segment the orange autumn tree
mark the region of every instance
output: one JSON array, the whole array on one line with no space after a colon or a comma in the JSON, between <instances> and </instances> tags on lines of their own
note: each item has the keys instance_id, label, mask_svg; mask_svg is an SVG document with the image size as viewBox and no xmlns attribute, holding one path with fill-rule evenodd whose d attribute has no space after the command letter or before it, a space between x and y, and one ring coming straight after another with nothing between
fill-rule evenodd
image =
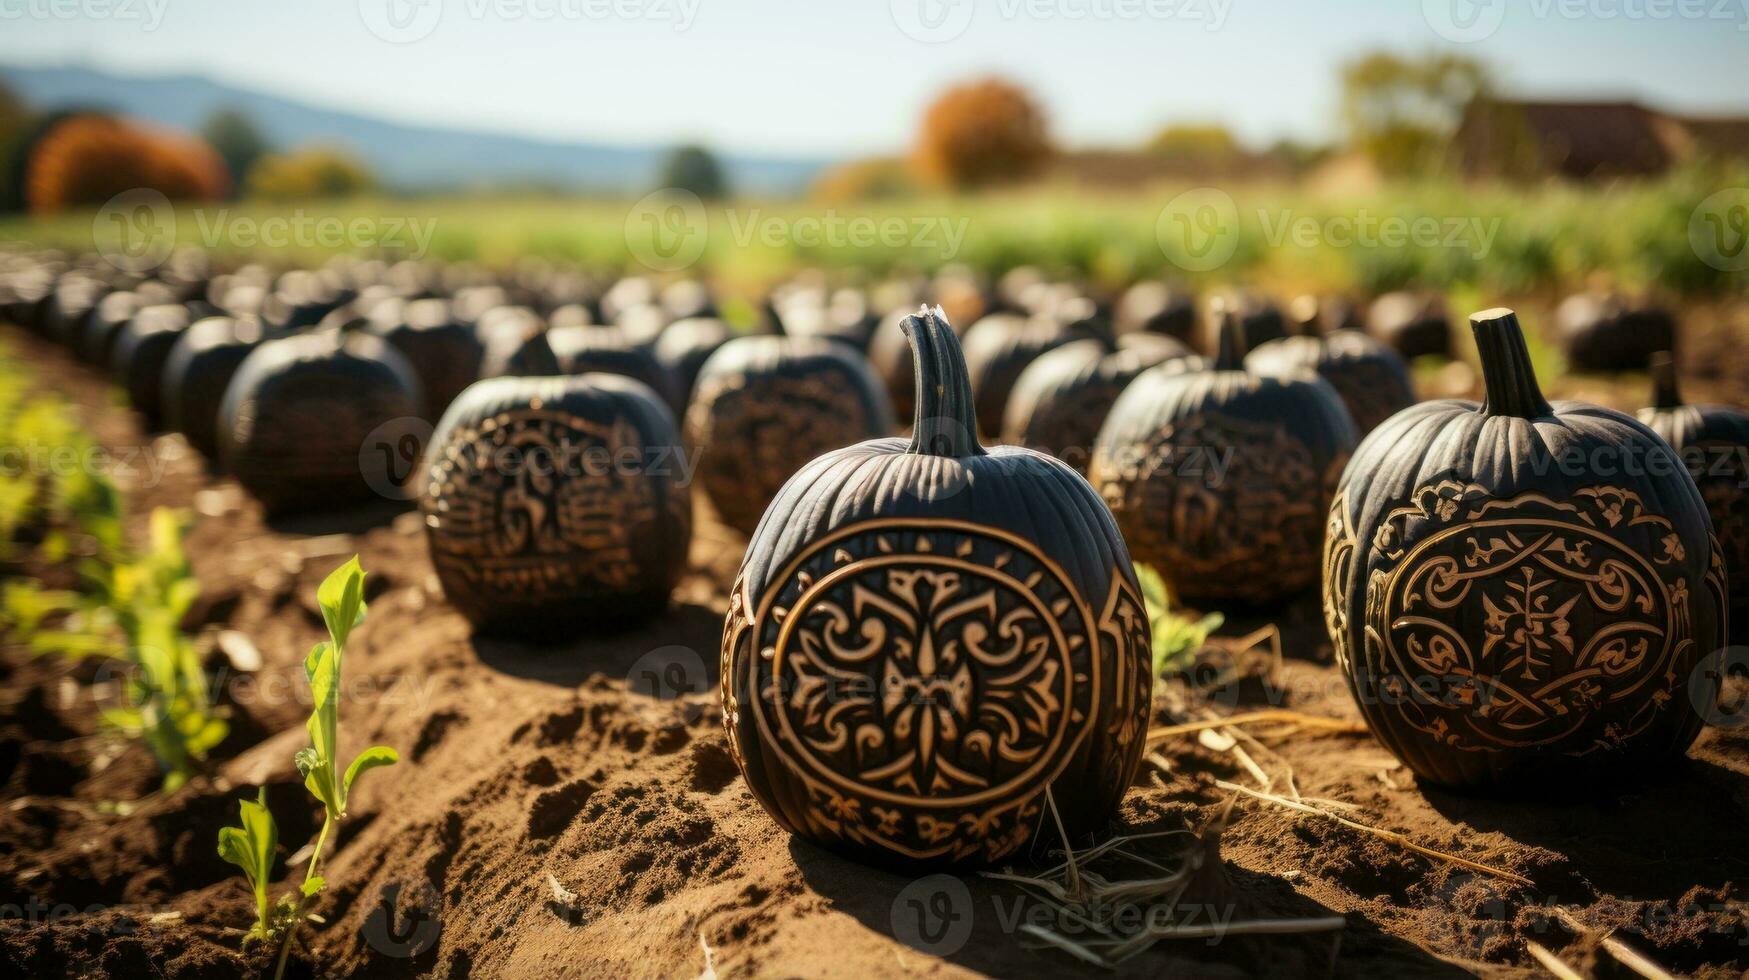
<instances>
[{"instance_id":1,"label":"orange autumn tree","mask_svg":"<svg viewBox=\"0 0 1749 980\"><path fill-rule=\"evenodd\" d=\"M1023 179L1037 174L1052 154L1043 111L1023 89L995 77L951 88L927 109L912 163L924 179L961 190Z\"/></svg>"},{"instance_id":2,"label":"orange autumn tree","mask_svg":"<svg viewBox=\"0 0 1749 980\"><path fill-rule=\"evenodd\" d=\"M116 118L96 113L80 113L68 116L44 132L30 150L24 182L25 206L33 214L45 214L83 206L99 206L119 193L142 188L156 189L172 200L213 200L224 196L230 181L222 161L206 144L185 135L139 128Z\"/></svg>"}]
</instances>

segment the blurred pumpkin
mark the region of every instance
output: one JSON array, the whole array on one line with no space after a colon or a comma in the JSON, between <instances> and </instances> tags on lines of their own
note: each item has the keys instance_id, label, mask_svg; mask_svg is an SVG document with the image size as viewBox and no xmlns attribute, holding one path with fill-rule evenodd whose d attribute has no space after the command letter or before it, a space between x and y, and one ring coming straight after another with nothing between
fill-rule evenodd
<instances>
[{"instance_id":1,"label":"blurred pumpkin","mask_svg":"<svg viewBox=\"0 0 1749 980\"><path fill-rule=\"evenodd\" d=\"M421 417L424 405L413 366L381 338L362 332L355 320L348 329L326 329L265 341L249 353L240 364L221 404L218 446L222 464L270 515L333 509L372 500L383 488L373 486L366 472L367 437L388 421Z\"/></svg>"},{"instance_id":2,"label":"blurred pumpkin","mask_svg":"<svg viewBox=\"0 0 1749 980\"><path fill-rule=\"evenodd\" d=\"M1245 357L1246 369L1258 374L1279 375L1308 371L1321 377L1335 389L1353 419L1359 436L1364 436L1384 420L1415 402L1413 383L1405 360L1384 344L1356 330L1341 329L1324 336L1294 336L1271 341L1258 346Z\"/></svg>"},{"instance_id":3,"label":"blurred pumpkin","mask_svg":"<svg viewBox=\"0 0 1749 980\"><path fill-rule=\"evenodd\" d=\"M1075 340L1088 339L1090 334L1076 330L1049 316L1024 317L1016 314L999 313L987 316L972 324L962 341L964 358L976 402L979 431L992 437L1000 433L1013 386L1027 366L1042 354Z\"/></svg>"},{"instance_id":4,"label":"blurred pumpkin","mask_svg":"<svg viewBox=\"0 0 1749 980\"><path fill-rule=\"evenodd\" d=\"M676 321L665 329L651 349L653 356L668 369L675 380L680 405L684 406L690 402L700 370L711 355L734 335L728 326L721 320L705 317L695 317Z\"/></svg>"},{"instance_id":5,"label":"blurred pumpkin","mask_svg":"<svg viewBox=\"0 0 1749 980\"><path fill-rule=\"evenodd\" d=\"M720 347L702 366L686 417L684 433L688 444L701 452L696 476L725 524L749 535L785 481L807 462L826 452L890 433L894 427L890 405L880 383L862 356L843 344L818 338L754 336L734 338Z\"/></svg>"},{"instance_id":6,"label":"blurred pumpkin","mask_svg":"<svg viewBox=\"0 0 1749 980\"><path fill-rule=\"evenodd\" d=\"M1620 371L1645 369L1654 353L1671 350L1675 345L1676 322L1667 310L1646 302L1607 292L1584 292L1568 297L1558 307L1555 315L1557 336L1571 368L1584 371Z\"/></svg>"},{"instance_id":7,"label":"blurred pumpkin","mask_svg":"<svg viewBox=\"0 0 1749 980\"><path fill-rule=\"evenodd\" d=\"M1324 515L1333 487L1357 440L1352 421L1333 387L1312 373L1263 376L1244 370L1245 331L1236 313L1217 309L1222 321L1222 350L1209 370L1184 372L1170 362L1141 373L1115 401L1096 441L1089 479L1111 507L1137 559L1154 567L1177 597L1266 603L1285 598L1316 584Z\"/></svg>"},{"instance_id":8,"label":"blurred pumpkin","mask_svg":"<svg viewBox=\"0 0 1749 980\"><path fill-rule=\"evenodd\" d=\"M439 299L389 299L375 305L368 314L370 332L383 338L411 364L420 382L428 415L432 419L440 418L451 402L478 378L485 350L474 330L452 315L447 301Z\"/></svg>"},{"instance_id":9,"label":"blurred pumpkin","mask_svg":"<svg viewBox=\"0 0 1749 980\"><path fill-rule=\"evenodd\" d=\"M1674 359L1668 352L1659 352L1652 357L1653 405L1638 412L1638 418L1670 445L1695 481L1711 519L1713 531L1718 540L1729 586L1729 642L1740 645L1749 643L1749 412L1721 405L1690 405L1681 398Z\"/></svg>"},{"instance_id":10,"label":"blurred pumpkin","mask_svg":"<svg viewBox=\"0 0 1749 980\"><path fill-rule=\"evenodd\" d=\"M142 417L147 431L159 431L162 425L164 408L162 383L165 364L177 342L193 320L189 306L182 304L164 304L140 308L118 331L112 346L110 365L112 374L125 390L130 404Z\"/></svg>"},{"instance_id":11,"label":"blurred pumpkin","mask_svg":"<svg viewBox=\"0 0 1749 980\"><path fill-rule=\"evenodd\" d=\"M478 630L548 640L569 638L579 624L627 624L660 612L685 567L691 527L690 490L682 478L675 420L654 391L630 378L593 374L581 377L491 379L471 386L449 407L433 436L423 466L419 502L436 573L449 602Z\"/></svg>"},{"instance_id":12,"label":"blurred pumpkin","mask_svg":"<svg viewBox=\"0 0 1749 980\"><path fill-rule=\"evenodd\" d=\"M1110 409L1124 389L1144 370L1175 359L1200 361L1189 348L1163 335L1135 335L1142 343L1126 343L1132 336L1122 338L1116 351L1102 340L1077 340L1041 355L1022 371L1009 398L1000 442L1027 447L1064 461L1084 475L1087 470L1094 442Z\"/></svg>"},{"instance_id":13,"label":"blurred pumpkin","mask_svg":"<svg viewBox=\"0 0 1749 980\"><path fill-rule=\"evenodd\" d=\"M1451 352L1449 315L1443 297L1433 293L1421 294L1405 291L1385 293L1374 300L1368 312L1367 330L1372 336L1394 349L1406 360L1429 355L1449 357Z\"/></svg>"},{"instance_id":14,"label":"blurred pumpkin","mask_svg":"<svg viewBox=\"0 0 1749 980\"><path fill-rule=\"evenodd\" d=\"M178 336L165 361L160 384L165 429L182 432L191 446L206 457L217 462L219 410L230 383L244 359L266 337L259 320L249 317L210 316L196 321Z\"/></svg>"}]
</instances>

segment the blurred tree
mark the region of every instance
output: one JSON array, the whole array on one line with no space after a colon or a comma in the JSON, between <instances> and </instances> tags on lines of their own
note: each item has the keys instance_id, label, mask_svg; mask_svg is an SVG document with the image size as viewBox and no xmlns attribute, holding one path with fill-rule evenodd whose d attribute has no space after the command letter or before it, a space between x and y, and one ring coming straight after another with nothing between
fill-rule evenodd
<instances>
[{"instance_id":1,"label":"blurred tree","mask_svg":"<svg viewBox=\"0 0 1749 980\"><path fill-rule=\"evenodd\" d=\"M348 197L363 193L377 186L374 177L364 163L341 148L316 146L283 153L272 153L262 156L252 167L246 183L248 193L252 196L283 200Z\"/></svg>"},{"instance_id":2,"label":"blurred tree","mask_svg":"<svg viewBox=\"0 0 1749 980\"><path fill-rule=\"evenodd\" d=\"M240 188L256 160L271 150L269 144L252 121L242 112L232 109L220 109L208 117L202 129L204 137L220 156L229 171L234 185Z\"/></svg>"},{"instance_id":3,"label":"blurred tree","mask_svg":"<svg viewBox=\"0 0 1749 980\"><path fill-rule=\"evenodd\" d=\"M675 149L667 158L661 171L659 187L687 190L706 200L724 198L728 191L725 180L715 157L705 148L695 145L686 145Z\"/></svg>"},{"instance_id":4,"label":"blurred tree","mask_svg":"<svg viewBox=\"0 0 1749 980\"><path fill-rule=\"evenodd\" d=\"M890 199L916 193L918 188L905 164L899 160L891 158L865 158L839 163L825 170L812 184L809 195L818 200L833 202Z\"/></svg>"},{"instance_id":5,"label":"blurred tree","mask_svg":"<svg viewBox=\"0 0 1749 980\"><path fill-rule=\"evenodd\" d=\"M0 182L0 213L17 210L23 206L16 188L22 180L18 173L21 163L18 159L29 123L30 115L26 106L4 79L0 77Z\"/></svg>"},{"instance_id":6,"label":"blurred tree","mask_svg":"<svg viewBox=\"0 0 1749 980\"><path fill-rule=\"evenodd\" d=\"M1332 151L1328 145L1304 143L1290 139L1281 139L1272 144L1264 151L1266 157L1277 162L1290 173L1299 174L1311 169L1330 157Z\"/></svg>"},{"instance_id":7,"label":"blurred tree","mask_svg":"<svg viewBox=\"0 0 1749 980\"><path fill-rule=\"evenodd\" d=\"M960 190L1031 177L1039 172L1052 153L1044 114L1030 96L1018 87L1000 79L991 78L949 89L927 109L912 162L924 179Z\"/></svg>"},{"instance_id":8,"label":"blurred tree","mask_svg":"<svg viewBox=\"0 0 1749 980\"><path fill-rule=\"evenodd\" d=\"M1438 168L1444 160L1448 144L1471 100L1486 92L1489 80L1482 64L1462 56L1434 54L1415 59L1377 51L1342 66L1342 113L1352 145L1366 155L1383 174L1394 176L1426 173Z\"/></svg>"},{"instance_id":9,"label":"blurred tree","mask_svg":"<svg viewBox=\"0 0 1749 980\"><path fill-rule=\"evenodd\" d=\"M212 200L223 196L229 187L222 162L205 143L185 135L141 129L101 113L81 112L60 116L38 135L29 149L24 168L23 195L26 208L33 213L50 213L75 207L103 205L117 194L140 189L154 189L173 200Z\"/></svg>"},{"instance_id":10,"label":"blurred tree","mask_svg":"<svg viewBox=\"0 0 1749 980\"><path fill-rule=\"evenodd\" d=\"M1202 170L1224 170L1242 155L1243 151L1236 140L1226 128L1217 124L1175 125L1164 128L1149 141L1148 148L1154 154L1168 159L1185 169Z\"/></svg>"}]
</instances>

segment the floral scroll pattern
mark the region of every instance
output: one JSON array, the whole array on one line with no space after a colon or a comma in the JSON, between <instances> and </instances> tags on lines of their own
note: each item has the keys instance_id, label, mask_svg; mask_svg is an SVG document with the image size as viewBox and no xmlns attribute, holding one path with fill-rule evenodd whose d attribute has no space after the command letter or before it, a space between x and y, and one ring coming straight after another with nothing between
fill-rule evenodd
<instances>
[{"instance_id":1,"label":"floral scroll pattern","mask_svg":"<svg viewBox=\"0 0 1749 980\"><path fill-rule=\"evenodd\" d=\"M807 834L890 850L904 857L997 860L1026 842L1039 816L1043 792L1098 725L1109 743L1126 747L1098 761L1103 778L1131 778L1126 766L1140 740L1147 622L1140 600L1120 575L1098 616L1052 562L1019 538L956 521L873 522L827 537L795 561L756 610L739 584L733 594L724 647L724 695L732 737L745 712L754 712L762 747L806 793L806 806L790 817ZM735 689L753 692L752 703L735 700ZM737 684L736 671L751 671L751 683Z\"/></svg>"},{"instance_id":2,"label":"floral scroll pattern","mask_svg":"<svg viewBox=\"0 0 1749 980\"><path fill-rule=\"evenodd\" d=\"M1622 742L1647 727L1679 693L1685 680L1681 667L1694 645L1684 548L1668 519L1647 511L1638 494L1609 486L1584 489L1562 502L1533 492L1502 500L1476 484L1444 481L1419 488L1408 506L1387 513L1370 541L1357 541L1346 499L1339 497L1332 509L1325 549L1325 614L1340 664L1355 677L1348 589L1361 548L1368 552L1360 673L1376 683L1377 710L1396 710L1412 726L1459 750L1557 745L1575 755Z\"/></svg>"}]
</instances>

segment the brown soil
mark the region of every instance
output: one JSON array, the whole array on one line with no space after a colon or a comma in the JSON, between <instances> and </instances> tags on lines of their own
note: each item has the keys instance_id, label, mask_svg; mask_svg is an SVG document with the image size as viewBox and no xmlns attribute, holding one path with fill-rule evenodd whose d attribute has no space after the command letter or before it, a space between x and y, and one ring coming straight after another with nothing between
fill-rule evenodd
<instances>
[{"instance_id":1,"label":"brown soil","mask_svg":"<svg viewBox=\"0 0 1749 980\"><path fill-rule=\"evenodd\" d=\"M370 573L371 614L349 655L342 729L349 753L378 742L399 748L403 761L364 779L324 869L330 885L289 971L296 976L602 976L740 975L1057 974L1080 966L1061 952L1027 949L1012 927L1037 911L1012 886L967 878L970 935L930 956L896 939L924 883L843 860L781 832L751 798L726 748L715 691L719 629L742 541L704 516L671 613L646 627L548 649L475 639L441 597L415 518L392 507L270 526L234 485L210 480L174 437L146 441L100 380L45 344L11 330L3 339L86 411L92 430L112 449L147 446L168 468L156 484L129 481L135 519L160 503L198 511L188 546L205 593L193 625L241 630L261 649L263 669L225 679L235 732L217 754L212 776L167 799L153 795L157 777L146 751L100 731L92 669L28 658L13 644L0 661L0 959L10 975L258 976L270 966L265 951L238 952L252 910L245 884L215 853L216 829L235 820L237 801L265 782L286 857L312 836L317 820L291 762L305 737L301 657L323 630L312 596L322 576L356 550ZM1627 974L1552 918L1559 905L1629 941L1671 971L1737 977L1749 968L1749 861L1740 839L1749 811L1749 729L1716 729L1654 780L1605 787L1590 798L1517 802L1470 798L1423 787L1368 736L1297 734L1273 744L1272 768L1290 767L1303 796L1353 804L1352 818L1531 879L1530 889L1453 867L1322 819L1242 799L1221 841L1225 872L1203 883L1246 916L1343 915L1342 934L1165 943L1122 967L1120 975L1533 975L1527 938L1604 977ZM1305 601L1267 616L1234 617L1222 633L1236 637L1267 621L1281 627L1285 660L1251 654L1208 665L1208 676L1238 667L1213 698L1228 707L1276 706L1352 720L1359 718L1332 663L1315 604ZM1230 799L1215 780L1248 781L1233 759L1184 737L1167 743L1124 803L1120 828L1128 834L1196 826ZM1686 352L1698 396L1746 400L1742 324L1708 332ZM1549 384L1632 407L1643 396L1633 384L1586 380Z\"/></svg>"}]
</instances>

